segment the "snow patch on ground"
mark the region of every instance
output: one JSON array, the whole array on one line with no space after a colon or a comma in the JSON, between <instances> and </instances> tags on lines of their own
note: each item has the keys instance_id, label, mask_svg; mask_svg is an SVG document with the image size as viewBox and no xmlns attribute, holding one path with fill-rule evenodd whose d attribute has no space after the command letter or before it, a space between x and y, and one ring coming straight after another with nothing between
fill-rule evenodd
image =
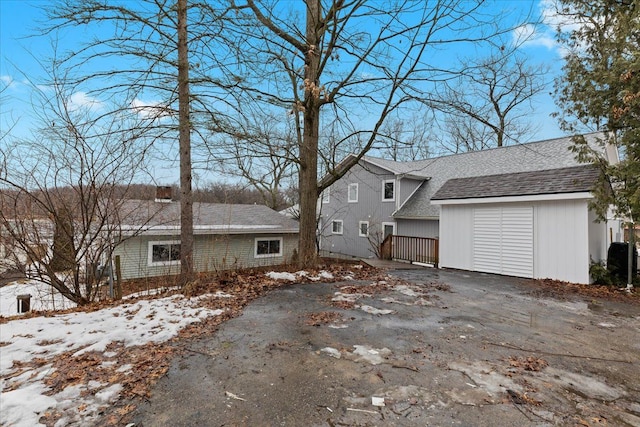
<instances>
[{"instance_id":1,"label":"snow patch on ground","mask_svg":"<svg viewBox=\"0 0 640 427\"><path fill-rule=\"evenodd\" d=\"M188 299L181 295L175 295L170 297L124 304L88 313L80 312L56 315L49 317L17 318L1 325L0 330L0 340L3 344L0 351L0 389L2 393L2 410L0 414L0 425L32 427L40 425L38 420L46 411L55 410L64 413L59 425L91 425L90 420L98 417L102 407L117 398L122 388L121 384L104 385L99 383L66 387L62 392L51 396L47 395L50 390L44 383L44 379L54 372L50 362L19 374L21 368L13 363L27 362L37 357L49 362L64 352L76 350L75 356L90 351L104 352L109 343L119 342L127 346L143 345L151 342L158 343L163 342L177 335L179 331L188 325L221 314L224 310L212 310L198 306L198 299ZM128 365L120 368L129 370L133 367ZM11 293L7 292L2 294L11 297Z\"/></svg>"},{"instance_id":2,"label":"snow patch on ground","mask_svg":"<svg viewBox=\"0 0 640 427\"><path fill-rule=\"evenodd\" d=\"M282 280L289 281L293 282L297 280L297 275L293 273L283 272L272 272L274 271L266 273L266 276L272 279L277 280Z\"/></svg>"},{"instance_id":3,"label":"snow patch on ground","mask_svg":"<svg viewBox=\"0 0 640 427\"><path fill-rule=\"evenodd\" d=\"M406 285L396 285L393 289L404 295L412 297L417 297L422 295L422 293L421 292L417 292L413 289L410 287Z\"/></svg>"},{"instance_id":4,"label":"snow patch on ground","mask_svg":"<svg viewBox=\"0 0 640 427\"><path fill-rule=\"evenodd\" d=\"M354 350L352 354L355 356L354 361L364 361L369 363L373 365L377 365L385 362L392 353L388 348L376 349L368 346L362 345L354 345Z\"/></svg>"},{"instance_id":5,"label":"snow patch on ground","mask_svg":"<svg viewBox=\"0 0 640 427\"><path fill-rule=\"evenodd\" d=\"M320 351L327 354L332 357L339 359L341 358L341 352L338 350L334 348L330 347L324 347L326 348L322 348Z\"/></svg>"},{"instance_id":6,"label":"snow patch on ground","mask_svg":"<svg viewBox=\"0 0 640 427\"><path fill-rule=\"evenodd\" d=\"M380 309L367 305L360 305L359 308L363 311L370 314L379 315L386 315L394 313L394 310L386 309Z\"/></svg>"},{"instance_id":7,"label":"snow patch on ground","mask_svg":"<svg viewBox=\"0 0 640 427\"><path fill-rule=\"evenodd\" d=\"M327 271L323 270L318 273L318 276L311 276L308 272L304 271L299 271L294 273L284 272L276 272L272 271L266 273L266 276L274 280L280 280L294 282L299 281L304 278L311 281L318 281L322 279L329 280L335 279L334 278L333 274Z\"/></svg>"},{"instance_id":8,"label":"snow patch on ground","mask_svg":"<svg viewBox=\"0 0 640 427\"><path fill-rule=\"evenodd\" d=\"M76 304L62 296L59 292L49 285L34 279L29 280L25 279L7 285L0 288L0 316L13 316L18 315L17 296L27 294L31 296L30 301L30 309L33 311L44 311L61 310L76 307Z\"/></svg>"},{"instance_id":9,"label":"snow patch on ground","mask_svg":"<svg viewBox=\"0 0 640 427\"><path fill-rule=\"evenodd\" d=\"M585 395L591 398L606 401L613 401L622 397L625 393L602 382L595 378L572 372L551 367L545 368L545 380L556 383L566 389L576 391L580 394Z\"/></svg>"},{"instance_id":10,"label":"snow patch on ground","mask_svg":"<svg viewBox=\"0 0 640 427\"><path fill-rule=\"evenodd\" d=\"M419 298L413 301L408 302L406 301L399 300L395 298L391 297L383 297L385 298L380 298L380 301L387 303L392 303L409 306L433 306L434 304L430 301L426 300L423 298Z\"/></svg>"},{"instance_id":11,"label":"snow patch on ground","mask_svg":"<svg viewBox=\"0 0 640 427\"><path fill-rule=\"evenodd\" d=\"M449 369L461 372L465 374L478 386L489 393L493 397L497 397L508 389L514 390L519 392L522 391L522 387L510 378L500 373L496 372L493 367L486 363L479 361L468 364L460 362L453 362L449 363Z\"/></svg>"},{"instance_id":12,"label":"snow patch on ground","mask_svg":"<svg viewBox=\"0 0 640 427\"><path fill-rule=\"evenodd\" d=\"M373 295L368 294L358 293L347 293L335 292L333 298L332 296L332 301L339 301L354 302L361 298L367 297L371 297Z\"/></svg>"},{"instance_id":13,"label":"snow patch on ground","mask_svg":"<svg viewBox=\"0 0 640 427\"><path fill-rule=\"evenodd\" d=\"M606 328L616 328L617 326L617 325L610 323L602 322L604 323L598 323L598 326Z\"/></svg>"},{"instance_id":14,"label":"snow patch on ground","mask_svg":"<svg viewBox=\"0 0 640 427\"><path fill-rule=\"evenodd\" d=\"M345 329L349 327L348 325L344 324L330 324L328 327L332 329Z\"/></svg>"}]
</instances>

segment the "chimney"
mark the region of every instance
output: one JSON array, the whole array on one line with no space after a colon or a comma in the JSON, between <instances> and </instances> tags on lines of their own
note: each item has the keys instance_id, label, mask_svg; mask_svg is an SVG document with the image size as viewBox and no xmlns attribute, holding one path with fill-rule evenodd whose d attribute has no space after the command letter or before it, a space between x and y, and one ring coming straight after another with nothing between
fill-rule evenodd
<instances>
[{"instance_id":1,"label":"chimney","mask_svg":"<svg viewBox=\"0 0 640 427\"><path fill-rule=\"evenodd\" d=\"M164 203L168 203L172 201L172 187L170 186L157 186L156 189L156 195L155 202Z\"/></svg>"}]
</instances>

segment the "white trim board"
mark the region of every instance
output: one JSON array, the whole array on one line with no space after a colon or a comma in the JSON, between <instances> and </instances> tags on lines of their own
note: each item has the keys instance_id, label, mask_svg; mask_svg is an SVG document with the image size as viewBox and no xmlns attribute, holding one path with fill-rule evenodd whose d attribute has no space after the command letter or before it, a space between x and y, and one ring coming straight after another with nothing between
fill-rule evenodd
<instances>
[{"instance_id":1,"label":"white trim board","mask_svg":"<svg viewBox=\"0 0 640 427\"><path fill-rule=\"evenodd\" d=\"M593 195L589 192L581 192L577 193L569 193L547 194L520 196L507 196L497 197L475 198L457 199L435 200L431 200L431 204L436 205L455 205L478 204L501 203L524 202L549 201L558 200L569 200L592 199Z\"/></svg>"}]
</instances>

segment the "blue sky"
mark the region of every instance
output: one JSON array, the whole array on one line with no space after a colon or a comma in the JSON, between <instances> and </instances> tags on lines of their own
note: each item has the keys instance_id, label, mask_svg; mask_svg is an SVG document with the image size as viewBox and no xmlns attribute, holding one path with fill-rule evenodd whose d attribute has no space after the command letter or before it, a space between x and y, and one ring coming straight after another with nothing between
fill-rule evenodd
<instances>
[{"instance_id":1,"label":"blue sky","mask_svg":"<svg viewBox=\"0 0 640 427\"><path fill-rule=\"evenodd\" d=\"M45 62L53 53L51 37L41 37L33 36L44 19L44 15L40 7L48 5L47 1L0 0L0 87L3 91L0 106L0 124L3 135L13 124L12 133L25 136L29 131L32 117L33 84L28 81L38 82L44 74L39 61ZM528 41L520 49L534 63L541 63L550 66L549 82L561 71L562 57L554 41L554 34L551 26L542 26L535 28L524 26L519 30L528 37ZM530 117L533 123L539 124L539 131L533 139L539 140L563 136L563 132L559 128L556 120L548 116L556 109L551 94L552 86L535 100L536 113ZM522 15L532 12L546 17L551 25L548 13L551 0L494 0L490 5L497 10L508 9L520 11ZM62 50L78 48L78 41L85 35L80 31L68 31L57 35L59 46ZM76 93L73 102L80 104L94 103L98 105L101 101L90 97L83 93ZM171 184L177 181L177 174L157 172L156 178ZM175 165L165 165L157 168L166 171L172 169ZM521 34L515 33L511 36L517 38ZM216 176L209 179L216 180Z\"/></svg>"}]
</instances>

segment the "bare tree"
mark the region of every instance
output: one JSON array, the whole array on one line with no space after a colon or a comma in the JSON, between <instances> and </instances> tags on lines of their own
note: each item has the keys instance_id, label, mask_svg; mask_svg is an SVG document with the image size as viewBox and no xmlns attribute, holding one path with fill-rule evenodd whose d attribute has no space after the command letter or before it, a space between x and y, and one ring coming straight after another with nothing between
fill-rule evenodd
<instances>
[{"instance_id":1,"label":"bare tree","mask_svg":"<svg viewBox=\"0 0 640 427\"><path fill-rule=\"evenodd\" d=\"M148 142L131 130L139 127L128 122L136 117L122 115L116 120L107 120L96 105L80 106L73 102L76 88L66 86L55 78L48 88L39 92L40 98L38 131L30 138L21 140L9 134L0 148L0 158L6 168L0 176L0 229L13 266L49 285L67 298L80 305L93 301L97 296L101 279L95 270L98 265L108 265L115 244L123 239L119 229L127 214L122 209L123 197L127 184L144 172L145 154Z\"/></svg>"},{"instance_id":2,"label":"bare tree","mask_svg":"<svg viewBox=\"0 0 640 427\"><path fill-rule=\"evenodd\" d=\"M128 3L93 0L62 0L45 7L49 21L44 25L43 33L53 33L58 30L83 26L89 31L99 28L94 37L88 37L75 49L58 61L79 71L72 83L85 84L89 95L100 93L118 99L120 105L128 105L148 120L147 135L155 139L155 153L173 160L180 158L181 210L181 281L185 283L193 273L192 152L191 133L195 132L201 140L207 138L197 131L208 129L217 119L215 107L224 104L224 90L220 89L215 74L217 59L224 51L218 49L216 19L212 14L212 8L205 2L187 2L183 0L148 0ZM173 146L176 140L180 143L176 151Z\"/></svg>"},{"instance_id":3,"label":"bare tree","mask_svg":"<svg viewBox=\"0 0 640 427\"><path fill-rule=\"evenodd\" d=\"M386 121L378 133L379 140L376 144L377 151L383 158L396 161L411 161L420 160L428 158L432 155L432 148L429 143L435 138L431 131L433 124L433 119L428 117L418 115L414 115L404 119L397 118Z\"/></svg>"},{"instance_id":4,"label":"bare tree","mask_svg":"<svg viewBox=\"0 0 640 427\"><path fill-rule=\"evenodd\" d=\"M306 0L300 3L252 0L235 2L234 20L227 23L228 42L237 55L236 62L227 66L227 74L234 83L241 114L246 104L260 104L265 109L288 111L295 117L296 135L295 160L299 170L298 182L300 205L299 261L303 265L314 263L316 256L316 202L320 192L341 177L373 146L387 117L427 95L433 83L449 73L429 63L429 55L450 42L471 43L486 40L496 29L482 23L482 15L476 14L481 3L452 0L429 2L415 0L372 2L362 0L340 1ZM342 147L356 154L336 169L334 161ZM319 162L326 159L328 163L321 168L328 173L322 181L318 180ZM492 23L501 21L492 17Z\"/></svg>"},{"instance_id":5,"label":"bare tree","mask_svg":"<svg viewBox=\"0 0 640 427\"><path fill-rule=\"evenodd\" d=\"M223 139L211 149L212 161L226 174L243 179L262 196L262 203L273 209L282 209L284 190L291 187L296 173L294 160L296 148L295 130L292 126L291 119L283 120L283 115L278 116L269 111L255 111L250 114L244 114L231 128L233 133L225 138L231 138L232 143L225 143Z\"/></svg>"},{"instance_id":6,"label":"bare tree","mask_svg":"<svg viewBox=\"0 0 640 427\"><path fill-rule=\"evenodd\" d=\"M181 282L183 286L191 280L194 271L193 262L193 245L194 241L193 230L193 205L192 182L191 133L189 82L189 69L187 19L187 0L177 0L178 54L178 92L179 114L178 120L179 124L180 176L181 232L180 258L181 268Z\"/></svg>"},{"instance_id":7,"label":"bare tree","mask_svg":"<svg viewBox=\"0 0 640 427\"><path fill-rule=\"evenodd\" d=\"M544 77L547 67L540 65L535 66L529 65L526 58L516 53L514 47L514 52L506 53L501 51L486 58L467 62L461 75L452 81L444 82L429 102L432 106L446 114L442 119L444 130L449 138L445 138L444 149L455 152L481 150L521 142L521 138L531 134L534 130L532 122L526 118L533 112L532 99L547 87Z\"/></svg>"}]
</instances>

